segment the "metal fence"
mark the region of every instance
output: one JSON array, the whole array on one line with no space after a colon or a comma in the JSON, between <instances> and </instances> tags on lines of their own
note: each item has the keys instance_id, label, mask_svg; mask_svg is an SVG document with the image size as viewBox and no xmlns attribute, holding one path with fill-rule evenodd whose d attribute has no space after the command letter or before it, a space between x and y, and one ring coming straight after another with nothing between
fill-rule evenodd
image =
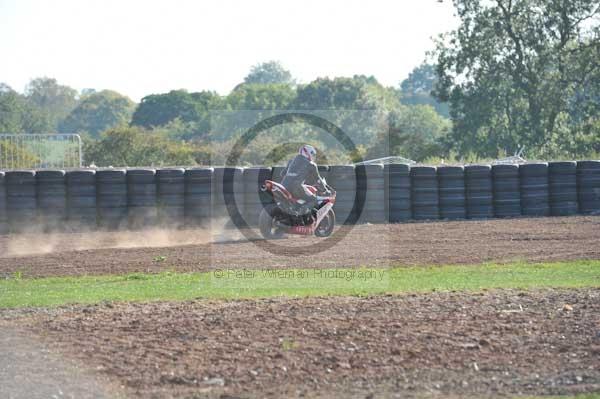
<instances>
[{"instance_id":1,"label":"metal fence","mask_svg":"<svg viewBox=\"0 0 600 399\"><path fill-rule=\"evenodd\" d=\"M81 137L77 134L0 134L0 170L23 169L68 168L77 168L82 166L82 144Z\"/></svg>"}]
</instances>

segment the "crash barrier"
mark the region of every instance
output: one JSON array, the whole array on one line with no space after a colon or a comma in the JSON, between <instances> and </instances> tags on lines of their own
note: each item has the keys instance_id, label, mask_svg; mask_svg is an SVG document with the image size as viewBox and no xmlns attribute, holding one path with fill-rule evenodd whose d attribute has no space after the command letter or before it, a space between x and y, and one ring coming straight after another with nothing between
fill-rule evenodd
<instances>
[{"instance_id":1,"label":"crash barrier","mask_svg":"<svg viewBox=\"0 0 600 399\"><path fill-rule=\"evenodd\" d=\"M76 170L66 172L66 190L67 212L67 223L71 229L92 229L96 227L97 223L97 199L96 172L93 170Z\"/></svg>"},{"instance_id":2,"label":"crash barrier","mask_svg":"<svg viewBox=\"0 0 600 399\"><path fill-rule=\"evenodd\" d=\"M60 227L64 220L66 220L67 203L66 180L65 181L66 172L62 170L42 170L35 173L37 200L38 222L47 229L54 230Z\"/></svg>"},{"instance_id":3,"label":"crash barrier","mask_svg":"<svg viewBox=\"0 0 600 399\"><path fill-rule=\"evenodd\" d=\"M265 180L270 180L272 176L272 172L271 168L261 167L259 168L248 168L243 171L243 206L241 211L243 219L251 226L256 226L258 223L260 213L265 206L271 202L270 194L260 189Z\"/></svg>"},{"instance_id":4,"label":"crash barrier","mask_svg":"<svg viewBox=\"0 0 600 399\"><path fill-rule=\"evenodd\" d=\"M184 175L184 218L186 226L198 227L208 223L211 215L211 209L213 186L213 182L214 168L195 168L185 170Z\"/></svg>"},{"instance_id":5,"label":"crash barrier","mask_svg":"<svg viewBox=\"0 0 600 399\"><path fill-rule=\"evenodd\" d=\"M519 170L520 174L521 205L522 215L527 216L547 216L550 214L549 195L548 168L548 163L532 163L520 166Z\"/></svg>"},{"instance_id":6,"label":"crash barrier","mask_svg":"<svg viewBox=\"0 0 600 399\"><path fill-rule=\"evenodd\" d=\"M600 191L600 161L583 161L577 163L577 185L579 209L581 213L587 214L588 213L598 212L600 207L599 203Z\"/></svg>"},{"instance_id":7,"label":"crash barrier","mask_svg":"<svg viewBox=\"0 0 600 399\"><path fill-rule=\"evenodd\" d=\"M128 224L130 229L137 229L155 226L158 220L157 195L156 172L154 169L131 169L126 172L127 182L128 216Z\"/></svg>"},{"instance_id":8,"label":"crash barrier","mask_svg":"<svg viewBox=\"0 0 600 399\"><path fill-rule=\"evenodd\" d=\"M20 232L30 226L37 224L37 209L36 186L35 171L15 171L5 173L6 201L6 207L8 230L13 231Z\"/></svg>"},{"instance_id":9,"label":"crash barrier","mask_svg":"<svg viewBox=\"0 0 600 399\"><path fill-rule=\"evenodd\" d=\"M342 223L346 221L358 220L357 215L357 211L354 207L357 182L355 175L356 171L354 165L337 165L330 167L329 174L328 183L336 189L336 200L335 209L337 222Z\"/></svg>"},{"instance_id":10,"label":"crash barrier","mask_svg":"<svg viewBox=\"0 0 600 399\"><path fill-rule=\"evenodd\" d=\"M439 183L437 177L437 168L430 166L419 166L410 168L411 184L411 202L413 219L418 220L431 220L440 218L439 205Z\"/></svg>"},{"instance_id":11,"label":"crash barrier","mask_svg":"<svg viewBox=\"0 0 600 399\"><path fill-rule=\"evenodd\" d=\"M490 165L470 165L465 167L465 181L467 209L467 218L472 219L482 219L494 217L493 198L493 185L491 167Z\"/></svg>"},{"instance_id":12,"label":"crash barrier","mask_svg":"<svg viewBox=\"0 0 600 399\"><path fill-rule=\"evenodd\" d=\"M382 223L386 221L385 206L385 184L384 169L383 165L362 165L356 166L357 172L357 180L363 178L367 180L363 186L366 191L364 206L362 211L358 220L361 222ZM362 173L361 168L364 168L364 173Z\"/></svg>"},{"instance_id":13,"label":"crash barrier","mask_svg":"<svg viewBox=\"0 0 600 399\"><path fill-rule=\"evenodd\" d=\"M155 226L165 227L206 226L214 220L227 221L230 227L234 224L256 226L260 212L273 198L260 188L266 179L281 181L282 167L263 167L241 168L216 167L212 168L151 168L83 170L25 170L0 172L0 233L31 231L98 229L139 229ZM362 223L401 222L411 220L429 220L482 219L496 217L542 216L562 216L600 213L600 161L563 161L545 163L451 166L410 166L402 164L353 166L349 165L319 166L320 172L337 191L335 209L338 223Z\"/></svg>"},{"instance_id":14,"label":"crash barrier","mask_svg":"<svg viewBox=\"0 0 600 399\"><path fill-rule=\"evenodd\" d=\"M550 212L552 216L566 216L575 215L578 211L577 176L577 162L552 162L548 164L549 182L549 198Z\"/></svg>"},{"instance_id":15,"label":"crash barrier","mask_svg":"<svg viewBox=\"0 0 600 399\"><path fill-rule=\"evenodd\" d=\"M465 171L463 166L446 166L438 168L437 172L439 187L439 201L440 217L443 219L465 219L467 214L465 183Z\"/></svg>"},{"instance_id":16,"label":"crash barrier","mask_svg":"<svg viewBox=\"0 0 600 399\"><path fill-rule=\"evenodd\" d=\"M384 166L384 183L387 188L385 191L385 210L389 221L392 223L407 221L412 218L411 187L410 166L403 164L390 164Z\"/></svg>"},{"instance_id":17,"label":"crash barrier","mask_svg":"<svg viewBox=\"0 0 600 399\"><path fill-rule=\"evenodd\" d=\"M211 204L211 218L214 220L232 222L239 226L244 221L243 216L245 212L244 208L245 206L244 201L245 197L244 192L244 181L243 176L244 168L238 167L215 167L214 170Z\"/></svg>"},{"instance_id":18,"label":"crash barrier","mask_svg":"<svg viewBox=\"0 0 600 399\"><path fill-rule=\"evenodd\" d=\"M126 170L122 169L116 169L112 170L101 170L96 172L97 204L97 224L100 229L116 229L122 227L127 227L128 205L128 196Z\"/></svg>"},{"instance_id":19,"label":"crash barrier","mask_svg":"<svg viewBox=\"0 0 600 399\"><path fill-rule=\"evenodd\" d=\"M507 217L514 217L521 216L521 202L520 189L519 166L512 164L501 165L492 165L493 197L494 212L495 216L500 218Z\"/></svg>"},{"instance_id":20,"label":"crash barrier","mask_svg":"<svg viewBox=\"0 0 600 399\"><path fill-rule=\"evenodd\" d=\"M6 206L6 192L5 177L5 173L0 171L0 234L6 234L8 231L7 215Z\"/></svg>"},{"instance_id":21,"label":"crash barrier","mask_svg":"<svg viewBox=\"0 0 600 399\"><path fill-rule=\"evenodd\" d=\"M185 169L181 168L170 168L168 169L158 169L156 172L158 223L162 226L183 226L185 219Z\"/></svg>"}]
</instances>

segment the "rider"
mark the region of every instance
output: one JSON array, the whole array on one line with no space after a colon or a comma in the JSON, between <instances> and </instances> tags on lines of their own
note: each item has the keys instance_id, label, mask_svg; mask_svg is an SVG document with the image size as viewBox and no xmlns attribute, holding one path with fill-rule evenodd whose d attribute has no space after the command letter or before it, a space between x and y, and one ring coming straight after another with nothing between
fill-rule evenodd
<instances>
[{"instance_id":1,"label":"rider","mask_svg":"<svg viewBox=\"0 0 600 399\"><path fill-rule=\"evenodd\" d=\"M307 190L303 185L320 185L324 190L326 186L319 173L316 163L317 150L312 146L307 144L300 147L298 155L288 162L287 168L283 174L282 184L294 197L305 201L306 210L313 210L317 203L317 199L315 194Z\"/></svg>"}]
</instances>

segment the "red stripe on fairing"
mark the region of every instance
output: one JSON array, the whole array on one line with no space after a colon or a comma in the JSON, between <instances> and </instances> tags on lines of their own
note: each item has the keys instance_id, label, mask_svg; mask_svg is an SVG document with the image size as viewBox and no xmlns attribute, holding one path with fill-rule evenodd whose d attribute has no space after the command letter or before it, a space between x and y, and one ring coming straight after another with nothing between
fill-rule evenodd
<instances>
[{"instance_id":1,"label":"red stripe on fairing","mask_svg":"<svg viewBox=\"0 0 600 399\"><path fill-rule=\"evenodd\" d=\"M317 190L314 186L306 185L305 186L305 187L309 192L313 194L317 194Z\"/></svg>"},{"instance_id":2,"label":"red stripe on fairing","mask_svg":"<svg viewBox=\"0 0 600 399\"><path fill-rule=\"evenodd\" d=\"M311 224L311 226L296 226L292 227L289 231L289 233L293 234L306 235L310 235L314 233L314 229Z\"/></svg>"},{"instance_id":3,"label":"red stripe on fairing","mask_svg":"<svg viewBox=\"0 0 600 399\"><path fill-rule=\"evenodd\" d=\"M295 200L289 191L286 190L284 186L279 183L270 180L266 180L265 183L265 187L272 192L278 191L279 192L283 194L286 199L291 200Z\"/></svg>"}]
</instances>

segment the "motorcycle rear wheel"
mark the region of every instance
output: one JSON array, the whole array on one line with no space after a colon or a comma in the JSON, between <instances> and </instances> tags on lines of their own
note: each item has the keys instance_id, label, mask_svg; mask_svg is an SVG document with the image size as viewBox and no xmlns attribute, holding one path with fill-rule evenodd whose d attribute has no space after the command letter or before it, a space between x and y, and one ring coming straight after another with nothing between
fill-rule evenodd
<instances>
[{"instance_id":1,"label":"motorcycle rear wheel","mask_svg":"<svg viewBox=\"0 0 600 399\"><path fill-rule=\"evenodd\" d=\"M277 220L275 216L271 216L276 214L277 209L276 205L269 205L263 208L259 216L259 229L263 237L268 240L273 239L280 239L284 237L284 229L277 225Z\"/></svg>"}]
</instances>

